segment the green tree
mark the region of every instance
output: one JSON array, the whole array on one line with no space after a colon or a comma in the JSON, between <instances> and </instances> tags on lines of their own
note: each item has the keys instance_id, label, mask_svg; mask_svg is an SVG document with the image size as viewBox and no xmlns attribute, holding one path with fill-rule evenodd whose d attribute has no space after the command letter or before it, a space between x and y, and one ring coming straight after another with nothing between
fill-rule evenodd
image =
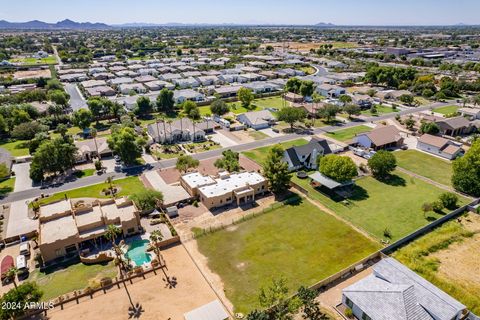
<instances>
[{"instance_id":1,"label":"green tree","mask_svg":"<svg viewBox=\"0 0 480 320\"><path fill-rule=\"evenodd\" d=\"M172 112L174 108L174 92L166 88L163 88L157 97L156 102L157 109L160 111L167 112Z\"/></svg>"},{"instance_id":2,"label":"green tree","mask_svg":"<svg viewBox=\"0 0 480 320\"><path fill-rule=\"evenodd\" d=\"M43 141L37 149L33 157L30 169L30 177L35 181L40 181L44 178L44 174L49 173L54 174L63 173L75 165L75 157L77 150L72 141L66 141L60 137L55 139Z\"/></svg>"},{"instance_id":3,"label":"green tree","mask_svg":"<svg viewBox=\"0 0 480 320\"><path fill-rule=\"evenodd\" d=\"M134 110L135 115L144 116L151 113L153 111L153 107L151 102L149 98L145 96L141 96L137 98L136 102L136 106Z\"/></svg>"},{"instance_id":4,"label":"green tree","mask_svg":"<svg viewBox=\"0 0 480 320\"><path fill-rule=\"evenodd\" d=\"M121 117L125 112L123 106L116 102L112 102L109 108L109 112L111 116L112 116L119 121L120 121Z\"/></svg>"},{"instance_id":5,"label":"green tree","mask_svg":"<svg viewBox=\"0 0 480 320\"><path fill-rule=\"evenodd\" d=\"M306 111L302 108L289 107L285 107L285 108L280 109L277 114L277 117L279 121L284 121L290 125L290 130L293 131L294 124L297 122L301 122L305 120L307 116L307 115Z\"/></svg>"},{"instance_id":6,"label":"green tree","mask_svg":"<svg viewBox=\"0 0 480 320\"><path fill-rule=\"evenodd\" d=\"M317 115L318 117L326 120L326 122L330 122L335 119L336 116L340 109L338 106L331 104L327 104L323 107L318 109L317 111Z\"/></svg>"},{"instance_id":7,"label":"green tree","mask_svg":"<svg viewBox=\"0 0 480 320\"><path fill-rule=\"evenodd\" d=\"M420 132L423 133L434 135L440 132L440 128L439 127L436 123L432 122L423 122L420 127Z\"/></svg>"},{"instance_id":8,"label":"green tree","mask_svg":"<svg viewBox=\"0 0 480 320\"><path fill-rule=\"evenodd\" d=\"M127 127L123 127L113 131L111 135L107 140L108 145L110 149L120 156L124 163L129 164L134 164L137 158L141 156L143 148L145 141L143 137L137 135L133 128Z\"/></svg>"},{"instance_id":9,"label":"green tree","mask_svg":"<svg viewBox=\"0 0 480 320\"><path fill-rule=\"evenodd\" d=\"M186 173L189 169L193 168L197 168L199 165L199 160L193 158L192 156L188 155L180 155L177 159L176 165L176 169L182 173Z\"/></svg>"},{"instance_id":10,"label":"green tree","mask_svg":"<svg viewBox=\"0 0 480 320\"><path fill-rule=\"evenodd\" d=\"M458 196L456 194L449 192L445 192L447 193L442 193L439 197L439 199L445 208L452 210L456 208L459 200Z\"/></svg>"},{"instance_id":11,"label":"green tree","mask_svg":"<svg viewBox=\"0 0 480 320\"><path fill-rule=\"evenodd\" d=\"M414 101L414 97L412 95L408 94L404 94L399 97L399 99L400 101L407 105L412 105Z\"/></svg>"},{"instance_id":12,"label":"green tree","mask_svg":"<svg viewBox=\"0 0 480 320\"><path fill-rule=\"evenodd\" d=\"M130 198L133 202L134 201L138 208L144 211L151 210L155 209L163 200L163 196L162 192L150 189L146 189L137 192L131 195Z\"/></svg>"},{"instance_id":13,"label":"green tree","mask_svg":"<svg viewBox=\"0 0 480 320\"><path fill-rule=\"evenodd\" d=\"M337 99L345 105L352 102L352 98L348 95L339 95L341 96Z\"/></svg>"},{"instance_id":14,"label":"green tree","mask_svg":"<svg viewBox=\"0 0 480 320\"><path fill-rule=\"evenodd\" d=\"M315 300L317 296L317 292L313 290L303 286L301 286L298 291L297 295L300 300L302 304L302 318L308 320L318 320L325 319L325 314L321 312L320 306L319 302Z\"/></svg>"},{"instance_id":15,"label":"green tree","mask_svg":"<svg viewBox=\"0 0 480 320\"><path fill-rule=\"evenodd\" d=\"M187 116L187 117L191 119L199 119L200 117L200 113L197 105L194 101L188 100L182 104L183 111Z\"/></svg>"},{"instance_id":16,"label":"green tree","mask_svg":"<svg viewBox=\"0 0 480 320\"><path fill-rule=\"evenodd\" d=\"M54 91L50 91L47 96L48 100L49 100L60 106L64 107L68 106L69 96L62 90L52 90Z\"/></svg>"},{"instance_id":17,"label":"green tree","mask_svg":"<svg viewBox=\"0 0 480 320\"><path fill-rule=\"evenodd\" d=\"M90 126L94 119L93 115L91 111L86 109L80 109L76 111L75 111L72 116L72 121L74 125L78 127L84 131Z\"/></svg>"},{"instance_id":18,"label":"green tree","mask_svg":"<svg viewBox=\"0 0 480 320\"><path fill-rule=\"evenodd\" d=\"M35 282L25 282L17 287L10 290L1 297L0 302L3 305L18 305L23 306L27 304L40 302L43 295L43 293ZM15 319L19 318L25 314L26 309L22 308L0 308L0 319L4 320Z\"/></svg>"},{"instance_id":19,"label":"green tree","mask_svg":"<svg viewBox=\"0 0 480 320\"><path fill-rule=\"evenodd\" d=\"M210 109L212 113L213 114L221 116L229 112L230 110L229 106L223 101L218 99L217 99L210 105Z\"/></svg>"},{"instance_id":20,"label":"green tree","mask_svg":"<svg viewBox=\"0 0 480 320\"><path fill-rule=\"evenodd\" d=\"M279 145L274 145L269 151L266 159L263 165L263 172L269 183L269 188L272 192L276 194L280 194L284 192L289 189L290 182L291 178L291 173L289 172L288 165L284 160L283 162L284 149Z\"/></svg>"},{"instance_id":21,"label":"green tree","mask_svg":"<svg viewBox=\"0 0 480 320\"><path fill-rule=\"evenodd\" d=\"M236 172L240 170L239 157L239 153L228 149L222 152L223 157L218 159L214 162L215 167L222 169L224 169L230 172Z\"/></svg>"},{"instance_id":22,"label":"green tree","mask_svg":"<svg viewBox=\"0 0 480 320\"><path fill-rule=\"evenodd\" d=\"M472 144L471 148L466 152L464 156L456 159L453 163L453 168L452 183L455 189L476 197L480 197L480 139L476 139Z\"/></svg>"},{"instance_id":23,"label":"green tree","mask_svg":"<svg viewBox=\"0 0 480 320\"><path fill-rule=\"evenodd\" d=\"M14 127L11 133L11 136L16 139L25 140L30 140L34 138L37 133L46 132L48 131L48 126L43 125L36 121L30 121L32 122L28 122L22 123Z\"/></svg>"},{"instance_id":24,"label":"green tree","mask_svg":"<svg viewBox=\"0 0 480 320\"><path fill-rule=\"evenodd\" d=\"M299 79L295 77L293 77L288 80L285 85L285 90L288 92L297 93L295 94L300 94L300 88L302 84L302 81Z\"/></svg>"},{"instance_id":25,"label":"green tree","mask_svg":"<svg viewBox=\"0 0 480 320\"><path fill-rule=\"evenodd\" d=\"M297 310L298 306L298 302L294 299L289 299L288 295L289 291L287 286L286 279L282 277L278 279L274 279L271 284L267 287L262 287L260 291L259 298L259 302L271 319L280 320L289 320L293 319L293 313Z\"/></svg>"},{"instance_id":26,"label":"green tree","mask_svg":"<svg viewBox=\"0 0 480 320\"><path fill-rule=\"evenodd\" d=\"M154 251L160 264L163 259L160 251L160 244L163 239L163 236L160 230L155 230L150 233L150 237L149 238Z\"/></svg>"},{"instance_id":27,"label":"green tree","mask_svg":"<svg viewBox=\"0 0 480 320\"><path fill-rule=\"evenodd\" d=\"M380 150L373 155L368 161L368 166L372 172L373 176L379 179L384 179L388 177L396 168L396 159L393 153L384 150Z\"/></svg>"},{"instance_id":28,"label":"green tree","mask_svg":"<svg viewBox=\"0 0 480 320\"><path fill-rule=\"evenodd\" d=\"M237 96L243 107L248 108L253 100L254 100L254 95L250 89L243 87L239 89L237 93Z\"/></svg>"},{"instance_id":29,"label":"green tree","mask_svg":"<svg viewBox=\"0 0 480 320\"><path fill-rule=\"evenodd\" d=\"M270 320L270 318L267 312L266 311L254 310L248 314L246 318L246 320Z\"/></svg>"},{"instance_id":30,"label":"green tree","mask_svg":"<svg viewBox=\"0 0 480 320\"><path fill-rule=\"evenodd\" d=\"M313 81L308 80L306 81L302 81L302 82L299 89L300 94L304 97L310 97L313 95L315 88L315 86Z\"/></svg>"},{"instance_id":31,"label":"green tree","mask_svg":"<svg viewBox=\"0 0 480 320\"><path fill-rule=\"evenodd\" d=\"M361 114L361 108L358 106L354 104L348 104L343 107L343 111L347 113L349 118L351 119L353 115L355 115L357 116Z\"/></svg>"},{"instance_id":32,"label":"green tree","mask_svg":"<svg viewBox=\"0 0 480 320\"><path fill-rule=\"evenodd\" d=\"M319 158L319 171L324 175L338 182L345 182L351 180L358 175L357 168L355 164L351 158L346 156L342 156L331 154L323 157Z\"/></svg>"},{"instance_id":33,"label":"green tree","mask_svg":"<svg viewBox=\"0 0 480 320\"><path fill-rule=\"evenodd\" d=\"M99 117L101 117L104 113L104 107L102 102L103 101L98 98L91 98L87 100L87 105L93 116L96 120L98 124Z\"/></svg>"}]
</instances>

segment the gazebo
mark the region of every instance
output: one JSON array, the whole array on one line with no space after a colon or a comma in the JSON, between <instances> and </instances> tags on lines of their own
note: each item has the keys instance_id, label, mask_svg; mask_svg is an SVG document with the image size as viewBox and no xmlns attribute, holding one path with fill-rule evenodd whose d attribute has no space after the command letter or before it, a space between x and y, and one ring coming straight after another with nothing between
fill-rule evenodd
<instances>
[{"instance_id":1,"label":"gazebo","mask_svg":"<svg viewBox=\"0 0 480 320\"><path fill-rule=\"evenodd\" d=\"M329 190L334 192L344 197L348 196L348 189L354 184L354 180L350 180L343 182L339 182L332 179L328 177L317 171L312 174L309 175L309 177L313 183L326 188Z\"/></svg>"}]
</instances>

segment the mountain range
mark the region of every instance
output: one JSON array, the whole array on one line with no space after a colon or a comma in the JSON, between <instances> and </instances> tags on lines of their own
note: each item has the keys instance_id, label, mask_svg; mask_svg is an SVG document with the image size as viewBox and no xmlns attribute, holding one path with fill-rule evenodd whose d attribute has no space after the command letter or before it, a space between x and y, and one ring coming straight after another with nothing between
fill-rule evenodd
<instances>
[{"instance_id":1,"label":"mountain range","mask_svg":"<svg viewBox=\"0 0 480 320\"><path fill-rule=\"evenodd\" d=\"M76 22L68 19L54 23L47 23L42 21L36 20L25 22L11 22L4 20L0 20L0 29L107 29L112 27L108 25L103 23L80 22Z\"/></svg>"}]
</instances>

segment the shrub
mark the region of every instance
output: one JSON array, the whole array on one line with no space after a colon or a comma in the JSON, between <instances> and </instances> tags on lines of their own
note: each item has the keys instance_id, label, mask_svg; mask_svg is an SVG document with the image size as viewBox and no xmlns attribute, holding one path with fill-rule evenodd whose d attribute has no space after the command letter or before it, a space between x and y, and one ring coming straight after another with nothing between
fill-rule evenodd
<instances>
[{"instance_id":1,"label":"shrub","mask_svg":"<svg viewBox=\"0 0 480 320\"><path fill-rule=\"evenodd\" d=\"M432 209L433 211L438 213L442 211L444 207L443 203L439 200L432 202Z\"/></svg>"},{"instance_id":2,"label":"shrub","mask_svg":"<svg viewBox=\"0 0 480 320\"><path fill-rule=\"evenodd\" d=\"M391 240L392 236L390 229L388 227L384 229L383 234L386 238L390 238Z\"/></svg>"},{"instance_id":3,"label":"shrub","mask_svg":"<svg viewBox=\"0 0 480 320\"><path fill-rule=\"evenodd\" d=\"M448 193L443 193L439 196L439 200L443 205L444 207L451 210L456 208L457 207L458 199L459 201L458 196L452 193L450 193L446 192Z\"/></svg>"},{"instance_id":4,"label":"shrub","mask_svg":"<svg viewBox=\"0 0 480 320\"><path fill-rule=\"evenodd\" d=\"M345 312L345 316L350 319L354 318L353 317L353 314L352 309L348 308L346 308L344 314Z\"/></svg>"}]
</instances>

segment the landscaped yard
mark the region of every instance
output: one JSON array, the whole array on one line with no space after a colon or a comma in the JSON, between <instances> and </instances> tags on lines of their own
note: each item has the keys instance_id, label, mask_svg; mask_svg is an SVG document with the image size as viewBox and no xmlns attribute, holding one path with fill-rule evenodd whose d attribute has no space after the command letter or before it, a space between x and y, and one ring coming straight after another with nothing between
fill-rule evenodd
<instances>
[{"instance_id":1,"label":"landscaped yard","mask_svg":"<svg viewBox=\"0 0 480 320\"><path fill-rule=\"evenodd\" d=\"M397 109L394 110L392 107L388 106L381 105L377 105L376 107L377 113L375 114L372 113L370 109L362 111L361 114L369 116L374 115L379 115L391 113L400 111Z\"/></svg>"},{"instance_id":2,"label":"landscaped yard","mask_svg":"<svg viewBox=\"0 0 480 320\"><path fill-rule=\"evenodd\" d=\"M40 204L45 204L53 202L62 199L66 196L69 198L109 198L101 192L104 189L108 189L109 185L106 182L102 183L80 188L67 191L63 192L56 193L49 197L39 201ZM131 177L115 180L114 181L114 185L120 189L117 195L120 196L128 196L141 190L145 188L143 184L137 176L133 176Z\"/></svg>"},{"instance_id":3,"label":"landscaped yard","mask_svg":"<svg viewBox=\"0 0 480 320\"><path fill-rule=\"evenodd\" d=\"M77 178L81 178L91 176L95 173L96 170L94 169L86 169L82 170L74 172L74 174Z\"/></svg>"},{"instance_id":4,"label":"landscaped yard","mask_svg":"<svg viewBox=\"0 0 480 320\"><path fill-rule=\"evenodd\" d=\"M270 97L256 99L251 103L252 105L251 109L247 109L241 106L241 102L237 101L238 102L230 102L226 103L230 106L230 111L235 114L239 114L251 111L259 111L265 108L274 108L279 109L283 107L283 98L280 96L274 96ZM211 115L210 105L205 106L200 106L199 109L201 116ZM255 106L255 108L252 107Z\"/></svg>"},{"instance_id":5,"label":"landscaped yard","mask_svg":"<svg viewBox=\"0 0 480 320\"><path fill-rule=\"evenodd\" d=\"M300 179L295 176L291 179L308 191L311 198L316 200L323 204L340 216L346 219L379 239L389 240L384 236L384 232L387 228L391 234L390 242L397 240L405 236L443 215L431 212L424 217L421 207L423 203L437 200L439 195L446 191L420 180L400 172L396 171L394 178L389 184L377 180L372 177L365 177L357 180L351 196L347 203L334 199L314 188L310 184L309 179ZM469 202L467 198L460 198L460 204L465 204Z\"/></svg>"},{"instance_id":6,"label":"landscaped yard","mask_svg":"<svg viewBox=\"0 0 480 320\"><path fill-rule=\"evenodd\" d=\"M406 150L404 151L399 151L394 153L395 157L396 157L398 166L447 186L451 186L452 169L452 165L449 161L438 158L416 150Z\"/></svg>"},{"instance_id":7,"label":"landscaped yard","mask_svg":"<svg viewBox=\"0 0 480 320\"><path fill-rule=\"evenodd\" d=\"M2 140L0 143L0 147L5 149L9 151L13 157L18 157L25 156L29 155L28 141L20 140Z\"/></svg>"},{"instance_id":8,"label":"landscaped yard","mask_svg":"<svg viewBox=\"0 0 480 320\"><path fill-rule=\"evenodd\" d=\"M261 288L271 283L272 279L285 278L291 293L295 291L302 285L311 285L351 265L379 249L378 245L332 216L323 212L303 198L300 203L286 205L242 223L217 232L200 237L197 241L200 252L207 257L209 268L220 276L224 284L225 293L234 306L236 312L246 313L258 307L258 295Z\"/></svg>"},{"instance_id":9,"label":"landscaped yard","mask_svg":"<svg viewBox=\"0 0 480 320\"><path fill-rule=\"evenodd\" d=\"M40 272L38 269L32 272L29 278L29 281L36 281L44 293L42 299L45 301L52 299L64 294L77 290L83 289L89 286L91 287L98 286L100 279L107 277L114 278L117 274L118 270L114 263L112 262L105 265L96 264L94 265L86 265L82 263L78 263L56 271L52 272L48 270L45 272Z\"/></svg>"},{"instance_id":10,"label":"landscaped yard","mask_svg":"<svg viewBox=\"0 0 480 320\"><path fill-rule=\"evenodd\" d=\"M0 196L3 196L13 191L14 189L15 181L15 177L10 177L12 178L9 178L0 182Z\"/></svg>"},{"instance_id":11,"label":"landscaped yard","mask_svg":"<svg viewBox=\"0 0 480 320\"><path fill-rule=\"evenodd\" d=\"M445 115L447 115L457 113L457 112L460 107L455 105L450 105L452 106L446 106L440 107L433 109L434 112L439 113Z\"/></svg>"},{"instance_id":12,"label":"landscaped yard","mask_svg":"<svg viewBox=\"0 0 480 320\"><path fill-rule=\"evenodd\" d=\"M357 126L344 129L337 131L326 133L325 135L342 142L350 140L356 136L358 134L368 132L372 130L372 128L364 125L359 125L361 126Z\"/></svg>"},{"instance_id":13,"label":"landscaped yard","mask_svg":"<svg viewBox=\"0 0 480 320\"><path fill-rule=\"evenodd\" d=\"M476 314L480 314L480 283L478 279L478 260L474 259L480 249L480 217L472 213L461 218L461 224L456 220L451 221L395 252L392 256L450 295L466 305L468 309Z\"/></svg>"},{"instance_id":14,"label":"landscaped yard","mask_svg":"<svg viewBox=\"0 0 480 320\"><path fill-rule=\"evenodd\" d=\"M213 141L205 141L201 142L191 143L183 145L183 147L187 150L192 153L198 153L221 148L221 145Z\"/></svg>"},{"instance_id":15,"label":"landscaped yard","mask_svg":"<svg viewBox=\"0 0 480 320\"><path fill-rule=\"evenodd\" d=\"M252 130L253 131L248 131L249 136L253 138L255 140L261 140L269 137L268 136L268 135L260 131Z\"/></svg>"},{"instance_id":16,"label":"landscaped yard","mask_svg":"<svg viewBox=\"0 0 480 320\"><path fill-rule=\"evenodd\" d=\"M272 146L264 146L266 147L262 147L255 149L251 150L242 152L243 154L252 160L258 163L259 164L263 164L263 163L267 156L269 151ZM293 146L298 146L303 145L308 143L308 141L302 138L298 139L281 143L281 146L285 149L289 148Z\"/></svg>"}]
</instances>

